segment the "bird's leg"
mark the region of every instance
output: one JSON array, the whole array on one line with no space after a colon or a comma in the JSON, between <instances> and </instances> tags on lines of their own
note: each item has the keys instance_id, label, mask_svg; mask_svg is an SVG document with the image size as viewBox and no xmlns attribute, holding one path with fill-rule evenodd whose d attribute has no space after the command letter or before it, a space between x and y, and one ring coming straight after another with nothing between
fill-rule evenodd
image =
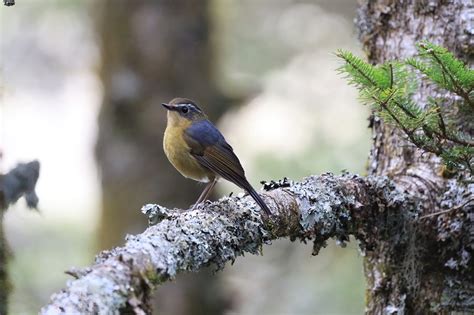
<instances>
[{"instance_id":1,"label":"bird's leg","mask_svg":"<svg viewBox=\"0 0 474 315\"><path fill-rule=\"evenodd\" d=\"M195 209L197 206L199 204L205 200L206 200L208 196L216 184L217 182L217 178L215 178L209 182L204 189L200 196L196 202L193 206L192 209Z\"/></svg>"}]
</instances>

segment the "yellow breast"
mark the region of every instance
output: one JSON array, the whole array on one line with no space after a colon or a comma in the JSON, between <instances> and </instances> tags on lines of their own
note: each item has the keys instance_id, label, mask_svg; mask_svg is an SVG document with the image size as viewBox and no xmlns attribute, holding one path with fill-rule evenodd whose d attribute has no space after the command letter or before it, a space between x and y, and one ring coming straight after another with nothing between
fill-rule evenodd
<instances>
[{"instance_id":1,"label":"yellow breast","mask_svg":"<svg viewBox=\"0 0 474 315\"><path fill-rule=\"evenodd\" d=\"M186 127L179 124L168 124L168 125L165 131L163 145L166 156L174 167L185 177L198 181L205 182L209 182L211 174L209 174L207 170L200 166L196 159L190 154L190 149L183 137L183 131Z\"/></svg>"}]
</instances>

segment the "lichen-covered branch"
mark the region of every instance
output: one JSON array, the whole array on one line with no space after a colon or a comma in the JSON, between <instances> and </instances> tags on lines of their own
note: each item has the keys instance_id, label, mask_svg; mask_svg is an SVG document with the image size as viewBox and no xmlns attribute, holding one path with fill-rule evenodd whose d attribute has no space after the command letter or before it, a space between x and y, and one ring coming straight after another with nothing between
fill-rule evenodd
<instances>
[{"instance_id":1,"label":"lichen-covered branch","mask_svg":"<svg viewBox=\"0 0 474 315\"><path fill-rule=\"evenodd\" d=\"M345 242L351 234L363 237L366 223L374 211L405 202L405 195L396 189L387 178L364 177L348 174L337 176L326 174L321 176L312 176L283 188L277 188L264 194L265 200L273 212L272 217L263 217L257 206L250 197L225 197L216 202L203 204L198 209L191 211L171 210L158 205L146 205L142 209L154 224L141 234L127 237L126 245L99 254L94 265L88 268L70 271L77 279L69 282L66 289L52 296L50 304L41 309L42 314L99 313L113 313L120 310L131 309L138 313L148 312L148 297L154 286L164 281L172 279L180 272L196 271L205 266L214 265L219 268L246 252L258 254L263 244L279 237L304 240L313 240L315 255L330 237Z\"/></svg>"}]
</instances>

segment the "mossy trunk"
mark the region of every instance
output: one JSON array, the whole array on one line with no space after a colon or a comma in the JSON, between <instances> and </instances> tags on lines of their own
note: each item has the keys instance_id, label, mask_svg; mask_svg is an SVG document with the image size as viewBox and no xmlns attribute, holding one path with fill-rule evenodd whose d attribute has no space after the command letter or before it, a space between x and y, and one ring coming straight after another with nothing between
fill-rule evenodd
<instances>
[{"instance_id":1,"label":"mossy trunk","mask_svg":"<svg viewBox=\"0 0 474 315\"><path fill-rule=\"evenodd\" d=\"M166 113L160 104L178 96L191 98L199 102L212 119L216 119L226 108L226 103L218 92L212 76L214 61L210 39L210 22L208 1L182 1L110 0L100 4L93 4L94 10L98 10L97 18L102 61L99 73L105 90L99 120L99 134L96 149L102 184L102 208L98 233L99 249L106 249L123 243L126 234L142 232L147 224L146 219L137 209L147 202L155 202L172 207L188 208L197 199L204 186L182 177L167 160L162 149L162 140L165 127ZM159 305L157 309L162 314L188 314L201 309L203 314L221 314L224 306L214 288L219 281L217 277L209 277L202 273L189 276L185 285L183 280L170 287L159 290ZM213 292L215 300L208 303L209 292Z\"/></svg>"},{"instance_id":2,"label":"mossy trunk","mask_svg":"<svg viewBox=\"0 0 474 315\"><path fill-rule=\"evenodd\" d=\"M474 187L453 178L443 178L443 165L436 156L422 152L407 142L401 133L374 117L372 121L374 140L369 163L369 174L374 175L386 175L398 182L407 192L419 196L420 204L386 213L374 228L371 238L367 239L369 246L365 260L365 273L368 281L367 296L367 313L374 314L442 314L454 311L474 311L474 249L473 207L468 203L460 207L473 196ZM474 49L474 35L472 16L474 8L472 0L431 1L411 0L402 1L370 0L361 2L358 12L357 26L360 38L370 61L376 64L395 59L402 59L416 54L415 44L423 39L443 46L452 51L460 58L472 65ZM424 83L415 98L420 106L426 106L428 97L444 96L448 99L443 105L443 111L456 115L455 98ZM466 132L474 130L472 121L466 121L465 117L457 116L458 120ZM459 211L448 211L443 215L435 215L420 219L420 213L425 214L451 209L459 206Z\"/></svg>"}]
</instances>

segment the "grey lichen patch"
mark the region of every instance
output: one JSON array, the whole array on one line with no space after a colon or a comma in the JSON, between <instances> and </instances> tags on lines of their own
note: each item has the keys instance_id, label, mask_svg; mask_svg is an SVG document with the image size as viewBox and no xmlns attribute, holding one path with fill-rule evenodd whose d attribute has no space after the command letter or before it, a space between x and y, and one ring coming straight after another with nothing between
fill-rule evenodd
<instances>
[{"instance_id":1,"label":"grey lichen patch","mask_svg":"<svg viewBox=\"0 0 474 315\"><path fill-rule=\"evenodd\" d=\"M445 268L445 285L442 294L442 299L441 306L446 309L453 310L469 310L474 311L474 288L472 285L474 278L474 184L460 185L454 180L447 182L447 189L440 198L441 209L440 214L429 218L434 224L436 231L438 246L438 257L444 260L439 263Z\"/></svg>"},{"instance_id":2,"label":"grey lichen patch","mask_svg":"<svg viewBox=\"0 0 474 315\"><path fill-rule=\"evenodd\" d=\"M425 198L417 196L417 186L406 183L400 184L385 177L368 177L375 205L371 212L364 222L366 234L362 243L369 256L365 263L371 290L369 295L376 301L388 291L393 291L388 302L388 307L396 307L401 311L405 311L405 301L398 300L402 293L411 296L422 280L420 269L421 265L417 263L422 253L420 246L423 242L420 232L420 228L416 223L416 219L422 211L422 204ZM403 288L402 292L398 292L399 288Z\"/></svg>"},{"instance_id":3,"label":"grey lichen patch","mask_svg":"<svg viewBox=\"0 0 474 315\"><path fill-rule=\"evenodd\" d=\"M219 269L223 267L227 261L232 261L244 252L257 253L267 233L260 216L259 210L250 198L223 198L219 202L200 205L197 210L188 211L180 213L157 205L148 205L144 208L147 214L153 213L156 217L160 217L159 231L154 233L160 240L153 239L145 240L141 237L129 240L128 242L149 243L154 244L154 251L161 255L152 255L152 263L161 267L157 269L160 279L172 279L179 271L195 271L205 266L213 264ZM205 211L200 210L205 207Z\"/></svg>"},{"instance_id":4,"label":"grey lichen patch","mask_svg":"<svg viewBox=\"0 0 474 315\"><path fill-rule=\"evenodd\" d=\"M104 314L109 313L111 308L117 310L124 305L127 299L128 293L129 274L127 269L117 262L111 261L109 265L105 266L100 270L94 270L83 277L68 283L68 289L54 295L50 298L56 302L49 305L40 311L44 314L71 314L75 313L88 314ZM90 300L93 296L93 303L84 303L84 301Z\"/></svg>"},{"instance_id":5,"label":"grey lichen patch","mask_svg":"<svg viewBox=\"0 0 474 315\"><path fill-rule=\"evenodd\" d=\"M330 173L319 176L312 176L304 179L300 182L294 184L289 189L297 198L301 213L300 222L303 233L303 240L306 236L309 238L314 237L313 248L313 255L317 255L320 249L326 246L326 241L330 238L334 238L342 245L349 240L349 235L353 229L350 227L351 219L351 214L350 209L356 209L359 205L355 193L347 183L352 182L361 177L349 174L344 174L341 176L336 176Z\"/></svg>"},{"instance_id":6,"label":"grey lichen patch","mask_svg":"<svg viewBox=\"0 0 474 315\"><path fill-rule=\"evenodd\" d=\"M461 207L458 206L470 198L473 187L460 185L454 180L446 183L446 188L438 194L438 200L419 190L431 191L417 177L409 178L402 182L397 183L382 177L371 177L367 179L376 206L372 207L369 217L357 220L365 225L361 230L370 233L359 238L369 255L365 262L372 302L380 298L387 299L387 292L392 292L388 297L388 305L407 312L407 306L396 299L403 292L409 296L417 296L417 303L432 303L431 312L436 313L448 310L473 309L472 298L474 291L471 285L466 287L465 283L473 283L474 270L472 260L472 220L466 220L469 211L473 212L474 206L470 207L468 203ZM432 292L425 294L427 288L423 285L428 273L436 272L444 277L435 277L436 281L445 282L444 289L436 303ZM438 213L440 214L423 218L426 212Z\"/></svg>"}]
</instances>

